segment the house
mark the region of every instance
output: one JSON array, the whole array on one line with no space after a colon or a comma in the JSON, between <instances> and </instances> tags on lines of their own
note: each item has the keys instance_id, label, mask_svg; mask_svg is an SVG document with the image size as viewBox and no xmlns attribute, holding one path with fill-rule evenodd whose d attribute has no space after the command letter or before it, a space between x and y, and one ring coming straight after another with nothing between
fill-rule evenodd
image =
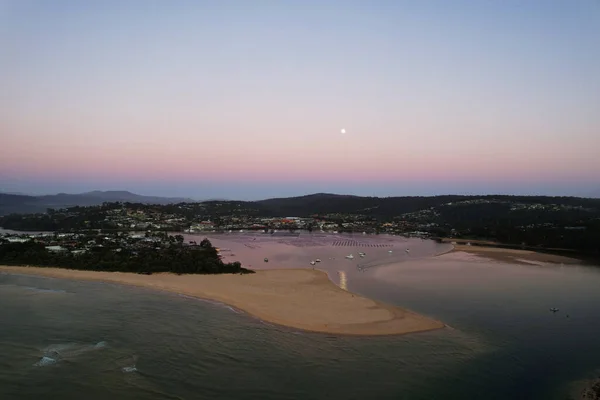
<instances>
[{"instance_id":1,"label":"house","mask_svg":"<svg viewBox=\"0 0 600 400\"><path fill-rule=\"evenodd\" d=\"M48 251L53 252L63 252L67 251L67 248L60 246L47 246L44 248Z\"/></svg>"}]
</instances>

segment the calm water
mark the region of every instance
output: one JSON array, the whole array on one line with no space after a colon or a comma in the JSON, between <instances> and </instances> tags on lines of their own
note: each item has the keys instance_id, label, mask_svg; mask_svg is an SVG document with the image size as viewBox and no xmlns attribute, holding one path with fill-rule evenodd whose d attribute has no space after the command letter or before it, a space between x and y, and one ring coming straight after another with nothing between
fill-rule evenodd
<instances>
[{"instance_id":1,"label":"calm water","mask_svg":"<svg viewBox=\"0 0 600 400\"><path fill-rule=\"evenodd\" d=\"M592 267L516 266L461 258L423 259L416 258L389 267L371 257L370 262L380 265L359 273L355 262L323 259L322 264L335 282L343 274L346 288L389 303L402 305L447 322L449 329L397 337L340 337L300 332L267 324L220 304L141 289L106 284L0 274L0 399L109 399L547 399L566 399L572 382L600 369L600 290L600 269ZM410 241L393 248L396 254L408 243L413 253L437 252L433 242ZM275 258L284 257L266 244L261 249ZM307 255L301 250L289 257L294 263ZM389 256L386 249L374 249L380 259ZM560 307L558 314L549 312L549 307Z\"/></svg>"}]
</instances>

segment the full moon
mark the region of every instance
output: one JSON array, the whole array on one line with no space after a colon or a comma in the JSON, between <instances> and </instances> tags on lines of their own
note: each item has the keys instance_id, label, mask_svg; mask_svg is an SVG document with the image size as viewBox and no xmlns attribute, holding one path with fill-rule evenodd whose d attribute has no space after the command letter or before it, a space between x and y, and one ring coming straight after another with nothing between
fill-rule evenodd
<instances>
[{"instance_id":1,"label":"full moon","mask_svg":"<svg viewBox=\"0 0 600 400\"><path fill-rule=\"evenodd\" d=\"M345 134L346 132L346 130L342 128L341 131L342 134Z\"/></svg>"}]
</instances>

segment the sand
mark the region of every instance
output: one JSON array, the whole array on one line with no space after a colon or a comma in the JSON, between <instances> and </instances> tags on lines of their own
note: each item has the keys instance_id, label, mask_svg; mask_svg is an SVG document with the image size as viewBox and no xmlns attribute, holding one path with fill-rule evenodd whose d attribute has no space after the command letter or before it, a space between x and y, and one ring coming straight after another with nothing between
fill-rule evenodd
<instances>
[{"instance_id":1,"label":"sand","mask_svg":"<svg viewBox=\"0 0 600 400\"><path fill-rule=\"evenodd\" d=\"M472 254L494 260L517 264L538 264L542 263L565 264L581 264L581 261L573 258L553 254L543 253L528 250L512 249L493 247L460 245L455 244L453 251L458 252L464 252Z\"/></svg>"},{"instance_id":2,"label":"sand","mask_svg":"<svg viewBox=\"0 0 600 400\"><path fill-rule=\"evenodd\" d=\"M341 289L332 283L323 271L303 269L269 270L259 270L255 274L241 275L224 274L220 275L176 275L167 273L148 275L142 275L129 273L84 271L55 268L23 267L0 266L0 272L35 275L58 278L107 282L138 286L219 301L244 311L262 320L280 325L307 331L335 334L360 335L395 335L439 329L445 327L443 323L398 307L384 304L375 301Z\"/></svg>"}]
</instances>

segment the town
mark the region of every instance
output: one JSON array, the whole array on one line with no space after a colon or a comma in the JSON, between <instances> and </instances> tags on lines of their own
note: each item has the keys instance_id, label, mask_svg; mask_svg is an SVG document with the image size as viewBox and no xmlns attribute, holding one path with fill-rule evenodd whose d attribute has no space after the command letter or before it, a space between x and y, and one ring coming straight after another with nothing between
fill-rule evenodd
<instances>
[{"instance_id":1,"label":"town","mask_svg":"<svg viewBox=\"0 0 600 400\"><path fill-rule=\"evenodd\" d=\"M406 219L383 222L371 216L359 214L332 213L307 217L266 217L255 215L255 210L239 204L222 211L223 203L217 203L207 206L200 203L185 203L177 205L148 205L124 203L106 203L100 206L86 207L75 207L67 209L51 210L44 214L11 215L0 218L3 228L19 230L76 231L98 230L103 231L160 231L192 233L262 231L273 233L280 231L316 231L336 233L341 232L390 233L404 234L412 236L430 236L429 230L438 226L427 221L427 215L411 214L406 215Z\"/></svg>"},{"instance_id":2,"label":"town","mask_svg":"<svg viewBox=\"0 0 600 400\"><path fill-rule=\"evenodd\" d=\"M197 234L245 232L261 232L266 234L323 233L388 234L427 238L451 238L495 241L506 244L542 248L568 249L584 253L597 253L600 234L600 200L593 199L510 196L445 196L414 198L366 198L331 195L314 195L300 198L276 199L257 202L231 201L215 201L159 205L122 202L107 202L97 206L48 209L45 213L27 214L12 214L0 217L0 227L18 231L55 232L59 234L73 234L118 235L145 240L167 232Z\"/></svg>"}]
</instances>

